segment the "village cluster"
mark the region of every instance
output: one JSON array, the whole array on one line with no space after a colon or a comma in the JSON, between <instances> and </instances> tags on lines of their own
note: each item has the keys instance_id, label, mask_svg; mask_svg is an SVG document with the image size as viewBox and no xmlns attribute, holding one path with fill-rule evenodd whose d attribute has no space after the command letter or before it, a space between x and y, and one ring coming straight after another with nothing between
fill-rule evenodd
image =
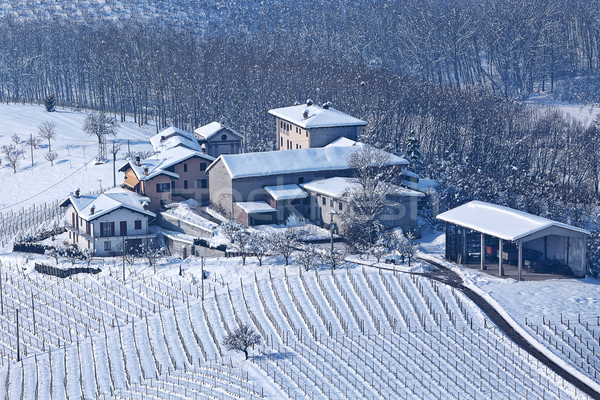
<instances>
[{"instance_id":1,"label":"village cluster","mask_svg":"<svg viewBox=\"0 0 600 400\"><path fill-rule=\"evenodd\" d=\"M226 217L246 226L269 224L284 224L291 216L329 227L334 215L340 217L348 203L348 194L354 184L354 167L349 164L349 156L368 145L356 141L361 127L365 126L366 122L334 109L327 103L320 106L309 101L304 104L270 110L269 113L275 117L278 149L274 151L243 153L244 135L220 122L212 122L190 133L170 126L149 139L155 154L145 159L138 157L128 159L118 170L124 174L122 185L98 195L82 195L77 189L63 202L63 206L70 206L68 214L69 243L84 249L92 249L96 255L112 255L144 245L155 238L156 234L151 232L150 225L169 204L192 199L199 204L208 205ZM407 170L408 160L373 148L375 152L385 153L385 167L397 170L398 181L381 218L381 222L391 227L399 227L407 232L416 228L418 200L425 195L413 189L418 181L417 175Z\"/></svg>"},{"instance_id":2,"label":"village cluster","mask_svg":"<svg viewBox=\"0 0 600 400\"><path fill-rule=\"evenodd\" d=\"M366 150L371 155L380 155L379 164L372 167L390 170L394 179L392 190L385 194L385 206L377 217L381 226L419 234L418 215L419 202L425 195L419 188L419 176L409 170L409 163L406 159L357 141L366 122L332 108L330 103L316 104L309 100L305 103L268 111L275 118L277 150L272 151L244 153L244 135L221 122L212 122L198 128L192 133L170 126L149 139L155 154L144 159L138 157L130 158L118 170L125 174L121 186L97 195L83 195L76 189L61 205L68 207L68 227L69 243L83 249L88 249L98 256L111 256L155 244L159 233L172 250L185 251L185 255L195 254L193 237L211 237L211 230L175 218L165 212L172 204L192 200L194 204L207 206L222 216L246 227L271 224L284 225L291 218L332 230L350 206L349 196L358 183L356 177L357 164L350 161L357 152ZM588 231L489 203L472 202L436 216L446 223L446 258L464 264L478 264L483 271L492 262L498 263L497 274L502 277L510 265L516 266L515 273L521 280L524 266L528 272L557 272L585 276L585 241ZM151 224L160 224L189 234L187 240L151 229ZM192 227L191 232L181 229L183 224Z\"/></svg>"}]
</instances>

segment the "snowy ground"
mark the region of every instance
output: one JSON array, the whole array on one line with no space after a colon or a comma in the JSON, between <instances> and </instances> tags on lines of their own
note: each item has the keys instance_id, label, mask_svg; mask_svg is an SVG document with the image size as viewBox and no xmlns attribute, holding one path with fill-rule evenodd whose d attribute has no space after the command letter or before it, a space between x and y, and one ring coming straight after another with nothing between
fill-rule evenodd
<instances>
[{"instance_id":1,"label":"snowy ground","mask_svg":"<svg viewBox=\"0 0 600 400\"><path fill-rule=\"evenodd\" d=\"M55 112L47 113L43 106L29 105L0 104L0 146L13 143L12 136L16 134L20 137L24 152L15 175L1 154L0 179L4 185L0 197L0 213L15 210L64 198L78 187L85 193L113 186L113 164L94 165L98 149L95 137L86 136L83 130L83 122L88 114L84 112L76 112L60 108ZM128 121L121 124L115 137L107 140L114 140L121 146L117 158L117 164L124 162L124 155L127 150L128 140L131 151L150 151L151 147L147 139L154 133L155 127L150 125L140 128L134 122ZM38 125L47 120L54 122L57 138L51 141L52 150L58 154L58 159L54 161L54 167L44 157L48 150L48 141L42 140L39 148L33 151L34 164L32 168L30 147L24 144L31 135L38 137ZM122 173L117 172L117 184L122 181Z\"/></svg>"},{"instance_id":2,"label":"snowy ground","mask_svg":"<svg viewBox=\"0 0 600 400\"><path fill-rule=\"evenodd\" d=\"M600 106L596 105L584 105L559 101L545 95L532 95L523 103L534 105L540 107L556 108L565 114L581 122L586 126L593 122L600 114Z\"/></svg>"}]
</instances>

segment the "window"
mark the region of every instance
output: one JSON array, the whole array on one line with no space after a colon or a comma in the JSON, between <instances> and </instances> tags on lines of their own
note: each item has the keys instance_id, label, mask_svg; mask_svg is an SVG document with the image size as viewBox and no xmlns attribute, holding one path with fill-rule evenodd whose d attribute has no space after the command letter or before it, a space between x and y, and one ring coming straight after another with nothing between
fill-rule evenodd
<instances>
[{"instance_id":1,"label":"window","mask_svg":"<svg viewBox=\"0 0 600 400\"><path fill-rule=\"evenodd\" d=\"M187 172L188 171L188 167L187 163L184 163L183 166L183 172Z\"/></svg>"},{"instance_id":2,"label":"window","mask_svg":"<svg viewBox=\"0 0 600 400\"><path fill-rule=\"evenodd\" d=\"M326 197L322 197L322 205L326 205Z\"/></svg>"},{"instance_id":3,"label":"window","mask_svg":"<svg viewBox=\"0 0 600 400\"><path fill-rule=\"evenodd\" d=\"M333 199L330 199L330 207L334 207L334 203Z\"/></svg>"},{"instance_id":4,"label":"window","mask_svg":"<svg viewBox=\"0 0 600 400\"><path fill-rule=\"evenodd\" d=\"M185 180L183 181L184 189L188 189L188 180Z\"/></svg>"},{"instance_id":5,"label":"window","mask_svg":"<svg viewBox=\"0 0 600 400\"><path fill-rule=\"evenodd\" d=\"M173 180L171 182L171 190L174 191L176 186L176 182L177 181Z\"/></svg>"},{"instance_id":6,"label":"window","mask_svg":"<svg viewBox=\"0 0 600 400\"><path fill-rule=\"evenodd\" d=\"M134 229L137 230L141 230L142 228L142 221L140 220L135 220L134 223Z\"/></svg>"},{"instance_id":7,"label":"window","mask_svg":"<svg viewBox=\"0 0 600 400\"><path fill-rule=\"evenodd\" d=\"M223 141L226 141L227 139L227 135L225 134L224 133L221 137L222 142Z\"/></svg>"},{"instance_id":8,"label":"window","mask_svg":"<svg viewBox=\"0 0 600 400\"><path fill-rule=\"evenodd\" d=\"M338 207L340 211L343 209L342 202L338 202Z\"/></svg>"},{"instance_id":9,"label":"window","mask_svg":"<svg viewBox=\"0 0 600 400\"><path fill-rule=\"evenodd\" d=\"M110 251L111 249L111 243L110 241L106 241L105 243L104 241L104 251Z\"/></svg>"},{"instance_id":10,"label":"window","mask_svg":"<svg viewBox=\"0 0 600 400\"><path fill-rule=\"evenodd\" d=\"M283 147L283 139L281 136L280 141L281 142L280 147Z\"/></svg>"},{"instance_id":11,"label":"window","mask_svg":"<svg viewBox=\"0 0 600 400\"><path fill-rule=\"evenodd\" d=\"M207 188L207 179L197 179L196 182L196 188L200 188L199 189L203 188Z\"/></svg>"},{"instance_id":12,"label":"window","mask_svg":"<svg viewBox=\"0 0 600 400\"><path fill-rule=\"evenodd\" d=\"M309 137L309 132L307 129L306 133L306 137Z\"/></svg>"},{"instance_id":13,"label":"window","mask_svg":"<svg viewBox=\"0 0 600 400\"><path fill-rule=\"evenodd\" d=\"M126 236L127 234L127 221L120 221L120 235L122 236Z\"/></svg>"},{"instance_id":14,"label":"window","mask_svg":"<svg viewBox=\"0 0 600 400\"><path fill-rule=\"evenodd\" d=\"M107 237L114 236L114 230L115 232L114 226L114 222L101 222L100 225L100 236L103 237Z\"/></svg>"},{"instance_id":15,"label":"window","mask_svg":"<svg viewBox=\"0 0 600 400\"><path fill-rule=\"evenodd\" d=\"M299 177L298 179L298 183L300 184L304 183L304 177Z\"/></svg>"},{"instance_id":16,"label":"window","mask_svg":"<svg viewBox=\"0 0 600 400\"><path fill-rule=\"evenodd\" d=\"M203 162L199 164L199 167L200 171L205 171L206 169L207 163Z\"/></svg>"},{"instance_id":17,"label":"window","mask_svg":"<svg viewBox=\"0 0 600 400\"><path fill-rule=\"evenodd\" d=\"M170 184L168 183L157 183L156 186L156 192L160 193L164 192L168 192L170 189Z\"/></svg>"}]
</instances>

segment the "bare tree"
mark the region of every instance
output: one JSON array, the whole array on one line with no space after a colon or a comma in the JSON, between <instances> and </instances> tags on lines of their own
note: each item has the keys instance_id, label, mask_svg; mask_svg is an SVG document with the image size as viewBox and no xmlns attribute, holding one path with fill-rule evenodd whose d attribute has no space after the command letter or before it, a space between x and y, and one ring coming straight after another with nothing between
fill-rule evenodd
<instances>
[{"instance_id":1,"label":"bare tree","mask_svg":"<svg viewBox=\"0 0 600 400\"><path fill-rule=\"evenodd\" d=\"M54 161L58 158L58 156L56 152L53 152L51 151L45 154L45 159L51 162L51 166L53 166Z\"/></svg>"},{"instance_id":2,"label":"bare tree","mask_svg":"<svg viewBox=\"0 0 600 400\"><path fill-rule=\"evenodd\" d=\"M289 265L289 259L293 253L300 244L297 236L292 229L287 229L283 232L280 232L275 234L272 241L273 249L275 252L283 256L285 260L285 266Z\"/></svg>"},{"instance_id":3,"label":"bare tree","mask_svg":"<svg viewBox=\"0 0 600 400\"><path fill-rule=\"evenodd\" d=\"M98 141L98 160L106 160L106 136L115 136L117 132L118 123L114 118L108 117L102 112L95 112L88 115L84 122L84 131L87 135L96 137Z\"/></svg>"},{"instance_id":4,"label":"bare tree","mask_svg":"<svg viewBox=\"0 0 600 400\"><path fill-rule=\"evenodd\" d=\"M248 348L255 345L260 344L261 338L250 326L243 324L235 330L226 336L223 343L227 350L231 350L239 352L243 352L247 361L248 357Z\"/></svg>"},{"instance_id":5,"label":"bare tree","mask_svg":"<svg viewBox=\"0 0 600 400\"><path fill-rule=\"evenodd\" d=\"M246 260L249 251L250 235L246 229L245 229L235 231L233 245L234 249L239 253L242 260L242 265L245 265Z\"/></svg>"},{"instance_id":6,"label":"bare tree","mask_svg":"<svg viewBox=\"0 0 600 400\"><path fill-rule=\"evenodd\" d=\"M38 133L40 137L48 141L48 150L50 153L51 149L51 140L55 139L56 137L55 125L53 121L49 120L47 120L38 125Z\"/></svg>"},{"instance_id":7,"label":"bare tree","mask_svg":"<svg viewBox=\"0 0 600 400\"><path fill-rule=\"evenodd\" d=\"M9 144L11 145L6 145L1 148L3 156L12 168L14 173L16 174L20 158L21 152L14 144Z\"/></svg>"},{"instance_id":8,"label":"bare tree","mask_svg":"<svg viewBox=\"0 0 600 400\"><path fill-rule=\"evenodd\" d=\"M317 257L317 253L312 245L307 245L302 247L297 257L297 262L303 267L305 271L309 271L314 265Z\"/></svg>"},{"instance_id":9,"label":"bare tree","mask_svg":"<svg viewBox=\"0 0 600 400\"><path fill-rule=\"evenodd\" d=\"M244 226L236 221L231 219L225 221L220 225L220 229L228 240L232 243L234 243L236 233L240 231L244 230Z\"/></svg>"},{"instance_id":10,"label":"bare tree","mask_svg":"<svg viewBox=\"0 0 600 400\"><path fill-rule=\"evenodd\" d=\"M326 265L330 265L333 271L345 260L346 254L343 250L336 248L333 249L322 249L319 253L319 257L322 263Z\"/></svg>"},{"instance_id":11,"label":"bare tree","mask_svg":"<svg viewBox=\"0 0 600 400\"><path fill-rule=\"evenodd\" d=\"M270 238L266 234L259 232L251 232L249 240L248 247L249 252L255 256L259 262L259 266L262 266L262 260L268 252L270 247Z\"/></svg>"}]
</instances>

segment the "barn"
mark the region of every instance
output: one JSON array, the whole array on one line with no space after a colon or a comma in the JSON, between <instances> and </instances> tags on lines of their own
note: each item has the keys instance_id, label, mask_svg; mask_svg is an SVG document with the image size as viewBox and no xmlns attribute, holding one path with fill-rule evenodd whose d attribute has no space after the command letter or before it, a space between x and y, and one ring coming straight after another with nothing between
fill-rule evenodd
<instances>
[{"instance_id":1,"label":"barn","mask_svg":"<svg viewBox=\"0 0 600 400\"><path fill-rule=\"evenodd\" d=\"M464 264L478 264L481 270L487 269L488 265L497 263L497 274L502 277L509 268L515 271L515 278L522 280L524 271L529 274L552 274L573 275L577 277L586 276L586 237L591 233L587 230L499 205L478 201L472 201L438 215L437 219L446 222L446 244L445 255L448 260Z\"/></svg>"}]
</instances>

